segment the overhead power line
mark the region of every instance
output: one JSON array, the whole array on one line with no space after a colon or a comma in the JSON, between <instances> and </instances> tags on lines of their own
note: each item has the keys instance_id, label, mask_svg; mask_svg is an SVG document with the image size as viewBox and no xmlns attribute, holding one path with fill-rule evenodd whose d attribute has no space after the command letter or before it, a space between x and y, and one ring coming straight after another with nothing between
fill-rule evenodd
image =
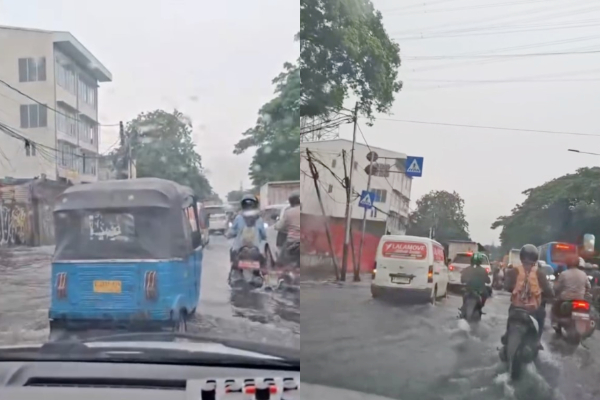
<instances>
[{"instance_id":1,"label":"overhead power line","mask_svg":"<svg viewBox=\"0 0 600 400\"><path fill-rule=\"evenodd\" d=\"M515 128L492 126L465 124L448 123L442 122L423 121L402 119L384 118L377 118L377 120L382 120L418 124L433 125L446 126L470 128L497 130L520 132L542 133L562 135L587 136L592 137L600 137L600 134L562 131L543 130L519 128Z\"/></svg>"},{"instance_id":2,"label":"overhead power line","mask_svg":"<svg viewBox=\"0 0 600 400\"><path fill-rule=\"evenodd\" d=\"M75 120L79 120L71 116L63 113L49 106L16 88L11 85L0 78L0 83L1 83L10 89L29 99L42 106L58 114L70 119ZM105 124L97 123L98 126L109 127L119 126L119 123L113 124Z\"/></svg>"},{"instance_id":3,"label":"overhead power line","mask_svg":"<svg viewBox=\"0 0 600 400\"><path fill-rule=\"evenodd\" d=\"M433 60L456 59L482 59L505 58L520 58L525 57L548 56L576 55L587 54L596 54L600 53L600 50L592 50L588 51L571 51L557 52L535 53L513 54L504 54L482 55L463 55L431 56L404 56L403 58L407 60Z\"/></svg>"}]
</instances>

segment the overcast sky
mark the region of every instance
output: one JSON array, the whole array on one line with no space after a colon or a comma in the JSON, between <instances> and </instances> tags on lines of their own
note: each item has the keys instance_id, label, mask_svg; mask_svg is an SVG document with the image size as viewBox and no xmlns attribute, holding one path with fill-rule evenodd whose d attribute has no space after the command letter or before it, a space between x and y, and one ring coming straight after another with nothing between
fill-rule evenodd
<instances>
[{"instance_id":1,"label":"overcast sky","mask_svg":"<svg viewBox=\"0 0 600 400\"><path fill-rule=\"evenodd\" d=\"M599 134L600 106L600 54L523 57L447 59L425 60L410 57L433 56L548 53L582 51L600 51L600 3L587 0L558 0L509 2L497 0L462 0L412 1L374 0L375 6L383 12L385 28L401 47L402 66L400 74L405 86L393 106L393 115L381 117L421 121ZM498 242L499 231L489 230L498 215L507 215L516 204L524 200L523 191L580 168L598 165L600 157L566 152L571 148L600 153L600 137L517 132L408 123L378 120L373 128L361 125L369 144L424 157L424 177L415 179L412 192L413 200L432 190L457 191L466 201L465 211L473 238L484 243ZM351 126L341 128L342 137L351 138ZM461 82L501 80L501 83Z\"/></svg>"},{"instance_id":2,"label":"overcast sky","mask_svg":"<svg viewBox=\"0 0 600 400\"><path fill-rule=\"evenodd\" d=\"M272 79L282 71L284 62L297 60L300 45L292 40L299 29L299 2L289 0L125 0L0 0L0 24L51 30L69 31L113 73L113 82L102 84L99 94L99 122L106 124L130 120L143 111L178 108L193 119L194 139L213 187L222 197L230 190L237 189L242 181L249 188L248 170L253 152L239 156L232 155L233 146L241 137L242 132L254 125L259 108L273 97ZM117 130L103 127L101 134L101 150L107 149L117 141Z\"/></svg>"}]
</instances>

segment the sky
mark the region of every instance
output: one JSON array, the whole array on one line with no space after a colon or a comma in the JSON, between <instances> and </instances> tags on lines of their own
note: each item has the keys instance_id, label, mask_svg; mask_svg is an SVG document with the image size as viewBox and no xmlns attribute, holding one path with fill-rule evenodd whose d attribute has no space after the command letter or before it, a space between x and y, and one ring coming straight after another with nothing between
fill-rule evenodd
<instances>
[{"instance_id":1,"label":"sky","mask_svg":"<svg viewBox=\"0 0 600 400\"><path fill-rule=\"evenodd\" d=\"M70 32L112 72L113 82L101 84L99 92L99 119L102 124L111 124L131 120L141 112L163 109L170 111L176 108L191 118L196 151L201 155L208 179L216 192L223 198L231 190L239 189L241 182L247 189L252 185L247 174L253 151L237 156L232 153L235 143L242 138L241 133L254 125L260 107L274 97L271 80L283 71L284 62L296 60L299 54L299 43L294 41L294 36L299 30L299 2L286 0L226 0L216 1L194 0L0 0L0 25L7 25ZM103 127L101 133L100 147L103 152L117 142L117 128Z\"/></svg>"},{"instance_id":2,"label":"sky","mask_svg":"<svg viewBox=\"0 0 600 400\"><path fill-rule=\"evenodd\" d=\"M415 207L415 200L432 190L457 191L465 201L465 211L472 238L484 244L499 243L499 230L491 230L490 226L500 215L509 215L513 207L524 200L523 191L584 167L598 166L600 157L569 152L569 148L600 153L600 97L600 23L600 4L587 0L523 0L519 1L485 0L447 0L417 1L374 0L375 6L382 12L387 33L400 45L402 62L399 78L405 83L392 108L392 115L381 115L373 127L368 127L363 119L361 127L369 144L424 158L423 177L413 179L411 209ZM429 122L594 134L599 136L523 132L388 121L382 118ZM531 56L532 53L568 53L594 50L599 53ZM352 138L352 127L348 125L340 127L340 137ZM521 57L497 57L516 54L529 54ZM464 58L447 59L459 55ZM485 59L481 55L495 55Z\"/></svg>"}]
</instances>

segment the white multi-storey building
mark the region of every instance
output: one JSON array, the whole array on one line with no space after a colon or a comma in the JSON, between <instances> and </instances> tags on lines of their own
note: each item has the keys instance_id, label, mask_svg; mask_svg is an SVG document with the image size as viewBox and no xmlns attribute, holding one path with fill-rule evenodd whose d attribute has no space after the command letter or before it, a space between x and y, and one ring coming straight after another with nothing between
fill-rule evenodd
<instances>
[{"instance_id":1,"label":"white multi-storey building","mask_svg":"<svg viewBox=\"0 0 600 400\"><path fill-rule=\"evenodd\" d=\"M100 134L98 118L98 82L112 82L112 74L70 33L0 26L0 178L29 179L45 175L48 180L68 180L74 183L97 181L98 169L99 139ZM19 139L6 132L6 126L17 132ZM28 146L25 138L31 141Z\"/></svg>"},{"instance_id":2,"label":"white multi-storey building","mask_svg":"<svg viewBox=\"0 0 600 400\"><path fill-rule=\"evenodd\" d=\"M367 222L372 228L367 230L376 231L380 235L387 231L396 234L405 234L408 217L412 180L403 173L403 168L398 169L395 164L399 162L402 166L407 155L401 153L372 146L368 147L364 144L356 143L355 148L352 182L353 193L359 193L367 189L368 175L364 169L370 164L366 157L370 150L376 152L380 158L377 162L390 165L390 172L388 177L380 176L372 176L370 190L375 193L375 208L367 212ZM342 219L345 214L346 193L339 180L344 177L344 167L342 155L344 149L348 155L346 159L348 175L350 166L351 141L344 139L323 140L325 141L304 142L300 144L302 156L301 161L301 187L302 213L317 216L322 215L314 184L306 157L306 149L310 150L319 161L315 164L318 170L321 196L326 214L331 218ZM351 216L355 223L363 218L363 208L358 206L359 199L355 198L351 206Z\"/></svg>"}]
</instances>

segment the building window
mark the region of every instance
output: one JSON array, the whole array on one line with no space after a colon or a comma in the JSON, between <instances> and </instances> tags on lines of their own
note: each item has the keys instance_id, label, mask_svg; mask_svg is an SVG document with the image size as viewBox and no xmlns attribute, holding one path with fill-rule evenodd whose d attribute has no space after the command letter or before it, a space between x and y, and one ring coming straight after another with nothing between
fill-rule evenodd
<instances>
[{"instance_id":1,"label":"building window","mask_svg":"<svg viewBox=\"0 0 600 400\"><path fill-rule=\"evenodd\" d=\"M96 88L91 84L79 78L79 96L80 100L88 104L88 105L95 106L96 102Z\"/></svg>"},{"instance_id":2,"label":"building window","mask_svg":"<svg viewBox=\"0 0 600 400\"><path fill-rule=\"evenodd\" d=\"M73 94L76 94L76 87L75 83L76 81L75 76L75 72L67 66L64 65L57 61L56 62L56 77L58 85Z\"/></svg>"},{"instance_id":3,"label":"building window","mask_svg":"<svg viewBox=\"0 0 600 400\"><path fill-rule=\"evenodd\" d=\"M332 193L333 191L333 187L330 183L328 187L328 193Z\"/></svg>"},{"instance_id":4,"label":"building window","mask_svg":"<svg viewBox=\"0 0 600 400\"><path fill-rule=\"evenodd\" d=\"M357 171L358 166L358 162L356 161L355 160L353 166L355 171L356 169Z\"/></svg>"},{"instance_id":5,"label":"building window","mask_svg":"<svg viewBox=\"0 0 600 400\"><path fill-rule=\"evenodd\" d=\"M81 158L77 153L76 147L69 144L65 142L59 142L59 162L61 166L69 169L76 170L81 172L81 164L79 159Z\"/></svg>"},{"instance_id":6,"label":"building window","mask_svg":"<svg viewBox=\"0 0 600 400\"><path fill-rule=\"evenodd\" d=\"M25 144L25 152L27 157L36 156L36 149L35 144L31 143L28 140Z\"/></svg>"},{"instance_id":7,"label":"building window","mask_svg":"<svg viewBox=\"0 0 600 400\"><path fill-rule=\"evenodd\" d=\"M95 124L83 119L78 120L79 132L79 139L88 143L93 144L95 135L96 128Z\"/></svg>"},{"instance_id":8,"label":"building window","mask_svg":"<svg viewBox=\"0 0 600 400\"><path fill-rule=\"evenodd\" d=\"M29 105L20 105L20 114L21 128L32 128L47 127L47 108L45 105L35 104Z\"/></svg>"},{"instance_id":9,"label":"building window","mask_svg":"<svg viewBox=\"0 0 600 400\"><path fill-rule=\"evenodd\" d=\"M336 168L336 163L337 165L336 161L338 160L334 159L332 161L332 168Z\"/></svg>"},{"instance_id":10,"label":"building window","mask_svg":"<svg viewBox=\"0 0 600 400\"><path fill-rule=\"evenodd\" d=\"M387 193L388 192L384 189L371 189L374 194L374 202L385 203L386 203Z\"/></svg>"},{"instance_id":11,"label":"building window","mask_svg":"<svg viewBox=\"0 0 600 400\"><path fill-rule=\"evenodd\" d=\"M46 81L46 60L44 56L40 58L21 58L18 60L19 74L19 81L22 82Z\"/></svg>"}]
</instances>

